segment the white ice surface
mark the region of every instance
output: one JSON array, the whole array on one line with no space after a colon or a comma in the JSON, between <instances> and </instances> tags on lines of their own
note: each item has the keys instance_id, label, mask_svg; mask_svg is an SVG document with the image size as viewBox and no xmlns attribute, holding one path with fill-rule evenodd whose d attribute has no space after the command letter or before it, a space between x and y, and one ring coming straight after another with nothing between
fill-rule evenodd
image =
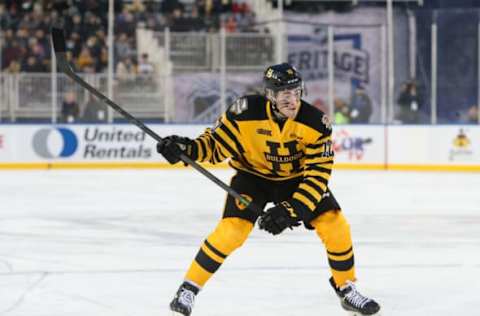
<instances>
[{"instance_id":1,"label":"white ice surface","mask_svg":"<svg viewBox=\"0 0 480 316\"><path fill-rule=\"evenodd\" d=\"M195 171L187 170L124 171L0 171L0 316L168 316L168 304L203 239L215 226L220 217L224 201L224 192ZM480 174L335 171L331 181L332 190L341 204L352 228L359 290L382 303L383 316L447 316L480 315ZM323 246L313 232L299 229L274 237L255 229L247 243L231 256L199 295L193 316L251 316L345 315L328 283L329 271ZM230 170L214 170L215 174L226 182L232 174Z\"/></svg>"}]
</instances>

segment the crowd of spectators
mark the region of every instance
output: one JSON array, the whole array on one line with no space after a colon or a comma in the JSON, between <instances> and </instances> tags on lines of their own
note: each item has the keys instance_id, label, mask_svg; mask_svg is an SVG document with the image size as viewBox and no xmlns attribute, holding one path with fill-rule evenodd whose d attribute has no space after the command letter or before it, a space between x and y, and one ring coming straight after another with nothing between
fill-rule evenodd
<instances>
[{"instance_id":1,"label":"crowd of spectators","mask_svg":"<svg viewBox=\"0 0 480 316\"><path fill-rule=\"evenodd\" d=\"M255 32L255 15L244 0L199 0L184 2L179 0L149 1L136 0L126 1L115 0L115 32L114 48L115 70L127 64L127 70L137 73L139 69L140 58L137 58L135 31L139 26L161 32L168 26L172 32L217 32L222 25L229 32ZM29 72L46 72L50 70L50 62L51 48L48 34L51 23L56 17L57 12L45 8L44 1L6 0L0 3L0 28L3 39L1 49L1 70L8 73ZM102 72L106 70L108 59L107 39L108 11L108 1L84 0L69 0L68 10L64 12L65 20L66 42L68 56L76 71L85 73Z\"/></svg>"}]
</instances>

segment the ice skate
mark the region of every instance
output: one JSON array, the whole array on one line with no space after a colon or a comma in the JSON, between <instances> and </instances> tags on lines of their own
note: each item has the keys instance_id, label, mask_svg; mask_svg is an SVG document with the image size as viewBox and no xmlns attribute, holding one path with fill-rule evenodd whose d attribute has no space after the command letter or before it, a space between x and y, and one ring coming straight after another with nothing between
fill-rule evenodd
<instances>
[{"instance_id":1,"label":"ice skate","mask_svg":"<svg viewBox=\"0 0 480 316\"><path fill-rule=\"evenodd\" d=\"M193 285L185 281L180 287L177 292L174 298L170 304L170 308L173 316L190 316L194 305L195 298L199 291L199 289Z\"/></svg>"},{"instance_id":2,"label":"ice skate","mask_svg":"<svg viewBox=\"0 0 480 316\"><path fill-rule=\"evenodd\" d=\"M347 284L339 288L335 283L332 276L330 279L330 283L334 289L336 293L340 299L342 308L347 311L353 316L361 316L372 315L379 316L380 305L372 299L364 296L358 292L355 286L352 282L348 281Z\"/></svg>"}]
</instances>

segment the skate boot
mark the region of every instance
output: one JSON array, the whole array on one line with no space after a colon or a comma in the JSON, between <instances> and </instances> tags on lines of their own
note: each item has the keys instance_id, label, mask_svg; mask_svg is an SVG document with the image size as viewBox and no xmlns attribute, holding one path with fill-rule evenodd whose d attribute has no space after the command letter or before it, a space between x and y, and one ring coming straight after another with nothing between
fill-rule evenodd
<instances>
[{"instance_id":1,"label":"skate boot","mask_svg":"<svg viewBox=\"0 0 480 316\"><path fill-rule=\"evenodd\" d=\"M339 288L335 283L332 276L330 279L330 283L336 292L336 293L340 299L342 308L347 311L349 311L352 315L356 316L375 315L379 315L380 305L372 299L364 296L358 292L355 286L352 282L348 281L347 284Z\"/></svg>"},{"instance_id":2,"label":"skate boot","mask_svg":"<svg viewBox=\"0 0 480 316\"><path fill-rule=\"evenodd\" d=\"M195 297L199 293L199 288L188 282L184 282L179 288L174 298L170 304L170 308L173 316L190 316L194 305Z\"/></svg>"}]
</instances>

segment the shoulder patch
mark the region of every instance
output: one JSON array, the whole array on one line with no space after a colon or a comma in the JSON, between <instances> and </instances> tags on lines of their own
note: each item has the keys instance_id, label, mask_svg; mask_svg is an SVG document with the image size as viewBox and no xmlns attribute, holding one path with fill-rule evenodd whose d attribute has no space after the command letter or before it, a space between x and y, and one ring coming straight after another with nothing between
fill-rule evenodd
<instances>
[{"instance_id":1,"label":"shoulder patch","mask_svg":"<svg viewBox=\"0 0 480 316\"><path fill-rule=\"evenodd\" d=\"M261 95L248 95L237 99L236 101L231 104L227 111L227 117L231 119L240 121L253 120L260 120L267 119L266 106L267 99Z\"/></svg>"},{"instance_id":2,"label":"shoulder patch","mask_svg":"<svg viewBox=\"0 0 480 316\"><path fill-rule=\"evenodd\" d=\"M239 115L248 109L248 99L244 97L240 97L242 98L239 98L231 104L228 110L230 112L234 114Z\"/></svg>"}]
</instances>

